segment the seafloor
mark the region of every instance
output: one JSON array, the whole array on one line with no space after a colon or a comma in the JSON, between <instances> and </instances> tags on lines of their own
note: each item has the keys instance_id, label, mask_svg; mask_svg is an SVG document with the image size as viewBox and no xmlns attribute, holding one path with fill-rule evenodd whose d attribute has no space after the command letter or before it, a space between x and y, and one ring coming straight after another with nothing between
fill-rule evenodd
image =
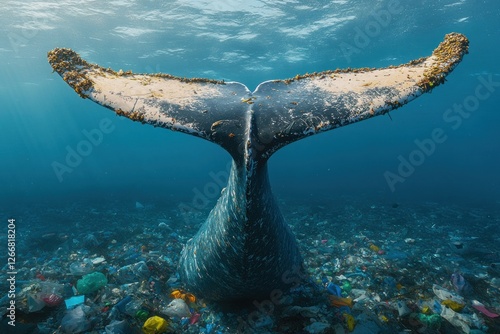
<instances>
[{"instance_id":1,"label":"seafloor","mask_svg":"<svg viewBox=\"0 0 500 334\"><path fill-rule=\"evenodd\" d=\"M367 333L466 333L469 327L471 333L500 333L500 317L491 317L473 308L473 299L482 302L490 312L500 314L500 208L469 207L436 203L374 203L356 198L336 197L317 200L312 203L291 199L280 199L282 210L298 239L305 262L306 277L290 291L283 291L278 298L252 301L243 306L214 304L195 295L195 302L177 276L176 267L183 244L195 234L210 209L181 212L178 206L154 203L135 204L112 201L105 203L75 203L54 208L38 205L27 208L8 208L16 218L17 263L16 288L16 328L6 325L9 319L4 316L0 329L4 333L141 333L145 319L156 315L168 320L168 333ZM76 291L77 282L84 274L98 271L106 276L107 284L85 294L85 306L77 306L83 311L75 318L62 301L71 297ZM433 315L448 306L436 294L432 286L448 290L463 303L452 320ZM176 297L183 297L190 310L179 318L169 305L175 290L180 290ZM0 273L0 291L9 291L5 266ZM330 282L342 288L336 299L326 287ZM2 294L0 301L3 313L10 299ZM53 287L54 299L48 300L47 287ZM450 278L454 274L465 280L458 283ZM7 240L6 234L1 234L1 243ZM147 266L127 266L142 262ZM131 302L119 304L125 298Z\"/></svg>"}]
</instances>

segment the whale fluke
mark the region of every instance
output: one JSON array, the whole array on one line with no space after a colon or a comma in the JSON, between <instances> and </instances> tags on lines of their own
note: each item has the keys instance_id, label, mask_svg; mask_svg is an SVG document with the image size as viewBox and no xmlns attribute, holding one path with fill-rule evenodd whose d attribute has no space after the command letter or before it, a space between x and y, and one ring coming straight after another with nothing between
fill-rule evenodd
<instances>
[{"instance_id":1,"label":"whale fluke","mask_svg":"<svg viewBox=\"0 0 500 334\"><path fill-rule=\"evenodd\" d=\"M460 34L451 32L429 57L421 58L402 65L376 69L367 68L337 70L301 75L285 80L274 80L263 82L252 93L244 84L197 78L183 78L165 74L139 74L108 69L87 62L71 49L56 48L48 53L49 64L78 94L133 120L194 135L218 144L231 154L233 162L228 184L207 220L195 237L188 242L181 255L180 270L183 281L191 291L213 300L268 297L270 291L288 287L294 280L289 277L303 263L295 238L282 217L271 191L267 175L267 161L272 154L282 147L302 138L386 113L403 105L440 85L468 51L468 39Z\"/></svg>"}]
</instances>

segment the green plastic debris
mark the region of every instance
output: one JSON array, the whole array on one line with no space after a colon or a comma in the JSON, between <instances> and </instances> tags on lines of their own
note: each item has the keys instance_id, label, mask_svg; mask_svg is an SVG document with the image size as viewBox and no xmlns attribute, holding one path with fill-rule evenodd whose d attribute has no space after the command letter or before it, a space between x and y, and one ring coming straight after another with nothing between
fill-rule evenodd
<instances>
[{"instance_id":1,"label":"green plastic debris","mask_svg":"<svg viewBox=\"0 0 500 334\"><path fill-rule=\"evenodd\" d=\"M345 280L343 283L341 288L343 292L344 292L348 294L351 292L352 288L352 287L349 281Z\"/></svg>"},{"instance_id":2,"label":"green plastic debris","mask_svg":"<svg viewBox=\"0 0 500 334\"><path fill-rule=\"evenodd\" d=\"M81 278L83 279L78 280L77 285L77 289L80 294L86 294L94 292L102 287L107 285L108 281L105 275L99 272L95 272L86 275Z\"/></svg>"},{"instance_id":3,"label":"green plastic debris","mask_svg":"<svg viewBox=\"0 0 500 334\"><path fill-rule=\"evenodd\" d=\"M141 309L142 310L138 310L135 315L136 318L144 322L145 321L147 320L149 316L149 312L145 310Z\"/></svg>"},{"instance_id":4,"label":"green plastic debris","mask_svg":"<svg viewBox=\"0 0 500 334\"><path fill-rule=\"evenodd\" d=\"M428 315L422 314L418 314L417 318L419 322L427 328L430 329L437 330L440 328L441 324L441 319L440 315L436 314Z\"/></svg>"}]
</instances>

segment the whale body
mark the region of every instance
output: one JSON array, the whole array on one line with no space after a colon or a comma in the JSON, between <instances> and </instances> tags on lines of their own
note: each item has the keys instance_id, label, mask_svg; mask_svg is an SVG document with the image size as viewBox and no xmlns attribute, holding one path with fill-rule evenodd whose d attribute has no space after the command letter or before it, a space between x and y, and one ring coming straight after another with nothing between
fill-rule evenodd
<instances>
[{"instance_id":1,"label":"whale body","mask_svg":"<svg viewBox=\"0 0 500 334\"><path fill-rule=\"evenodd\" d=\"M285 80L274 80L263 82L252 93L244 84L197 78L182 78L167 74L139 74L108 69L87 62L71 49L57 48L48 53L49 64L80 95L135 121L186 133L214 142L229 152L233 160L228 183L206 221L194 237L185 246L180 257L179 270L183 282L189 291L211 300L225 301L264 298L297 284L302 260L295 237L283 218L270 187L267 170L267 162L274 152L288 144L306 137L380 115L396 109L440 85L468 51L468 39L459 33L450 33L431 55L402 65L376 69L369 68L336 70L296 76Z\"/></svg>"}]
</instances>

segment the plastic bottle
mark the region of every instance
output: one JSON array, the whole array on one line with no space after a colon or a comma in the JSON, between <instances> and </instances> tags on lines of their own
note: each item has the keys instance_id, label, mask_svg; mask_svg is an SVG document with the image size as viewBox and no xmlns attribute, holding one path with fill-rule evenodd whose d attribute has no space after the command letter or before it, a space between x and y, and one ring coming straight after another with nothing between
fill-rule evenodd
<instances>
[{"instance_id":1,"label":"plastic bottle","mask_svg":"<svg viewBox=\"0 0 500 334\"><path fill-rule=\"evenodd\" d=\"M117 303L114 307L119 311L123 313L125 313L125 308L128 303L132 301L132 297L129 295L128 295L125 297Z\"/></svg>"},{"instance_id":2,"label":"plastic bottle","mask_svg":"<svg viewBox=\"0 0 500 334\"><path fill-rule=\"evenodd\" d=\"M135 316L142 306L142 301L138 300L131 300L130 302L125 305L125 313L131 316L131 317L135 317Z\"/></svg>"},{"instance_id":3,"label":"plastic bottle","mask_svg":"<svg viewBox=\"0 0 500 334\"><path fill-rule=\"evenodd\" d=\"M106 334L127 334L131 332L131 330L129 324L124 320L120 321L116 320L113 320L110 324L105 327L105 330Z\"/></svg>"}]
</instances>

